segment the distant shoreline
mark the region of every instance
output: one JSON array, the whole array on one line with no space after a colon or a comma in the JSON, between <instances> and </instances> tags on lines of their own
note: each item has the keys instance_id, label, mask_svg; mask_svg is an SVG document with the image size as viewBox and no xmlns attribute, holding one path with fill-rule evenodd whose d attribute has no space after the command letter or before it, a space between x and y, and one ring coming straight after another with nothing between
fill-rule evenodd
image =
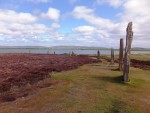
<instances>
[{"instance_id":1,"label":"distant shoreline","mask_svg":"<svg viewBox=\"0 0 150 113\"><path fill-rule=\"evenodd\" d=\"M79 49L75 48L24 48L10 47L0 47L0 49L37 49L41 50L39 49L44 50L42 49L47 50L110 50L110 48L83 48ZM138 49L132 48L131 51L150 51L150 49L145 48L143 49ZM117 51L120 49L115 49L113 50Z\"/></svg>"},{"instance_id":2,"label":"distant shoreline","mask_svg":"<svg viewBox=\"0 0 150 113\"><path fill-rule=\"evenodd\" d=\"M38 46L0 46L0 49L39 49L54 50L109 50L112 48L100 47L95 47L81 46L54 46L50 47ZM133 46L132 51L150 51L150 48L135 47L134 48ZM115 50L119 50L119 48L115 48Z\"/></svg>"}]
</instances>

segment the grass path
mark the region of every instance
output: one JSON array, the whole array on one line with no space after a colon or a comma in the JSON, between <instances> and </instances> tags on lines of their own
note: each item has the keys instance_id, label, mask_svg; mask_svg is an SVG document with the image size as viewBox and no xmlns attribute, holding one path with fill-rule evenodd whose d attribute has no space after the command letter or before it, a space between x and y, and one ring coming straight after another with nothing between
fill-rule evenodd
<instances>
[{"instance_id":1,"label":"grass path","mask_svg":"<svg viewBox=\"0 0 150 113\"><path fill-rule=\"evenodd\" d=\"M59 83L49 87L40 89L34 94L25 98L22 98L10 103L4 103L0 105L0 113L150 113L150 71L140 70L142 69L131 68L131 79L130 83L126 84L121 82L122 78L122 72L117 71L117 65L109 66L105 64L102 65L98 64L91 64L89 65L85 65L74 70L58 73L54 73L51 78L59 81Z\"/></svg>"}]
</instances>

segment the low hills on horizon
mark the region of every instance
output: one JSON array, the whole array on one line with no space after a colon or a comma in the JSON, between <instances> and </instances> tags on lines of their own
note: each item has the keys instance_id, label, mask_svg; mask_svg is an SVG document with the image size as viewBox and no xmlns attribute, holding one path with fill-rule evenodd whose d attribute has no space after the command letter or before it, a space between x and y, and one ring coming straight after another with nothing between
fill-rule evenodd
<instances>
[{"instance_id":1,"label":"low hills on horizon","mask_svg":"<svg viewBox=\"0 0 150 113\"><path fill-rule=\"evenodd\" d=\"M90 46L92 47L88 46L53 46L49 47L43 46L0 46L0 49L43 49L58 50L109 50L112 48L100 47L94 47ZM135 51L150 51L150 48L136 47L134 47L130 50ZM117 50L119 49L114 49Z\"/></svg>"}]
</instances>

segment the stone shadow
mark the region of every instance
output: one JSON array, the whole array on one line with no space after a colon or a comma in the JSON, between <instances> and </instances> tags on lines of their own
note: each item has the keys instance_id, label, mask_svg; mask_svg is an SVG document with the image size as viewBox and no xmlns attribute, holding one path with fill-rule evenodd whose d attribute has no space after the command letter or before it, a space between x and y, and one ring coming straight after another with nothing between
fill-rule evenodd
<instances>
[{"instance_id":1,"label":"stone shadow","mask_svg":"<svg viewBox=\"0 0 150 113\"><path fill-rule=\"evenodd\" d=\"M119 68L115 68L117 69L110 69L113 71L120 71Z\"/></svg>"},{"instance_id":2,"label":"stone shadow","mask_svg":"<svg viewBox=\"0 0 150 113\"><path fill-rule=\"evenodd\" d=\"M107 82L116 83L121 84L125 84L123 80L123 75L119 75L121 76L105 76L97 77L99 76L93 77L93 78L101 80Z\"/></svg>"}]
</instances>

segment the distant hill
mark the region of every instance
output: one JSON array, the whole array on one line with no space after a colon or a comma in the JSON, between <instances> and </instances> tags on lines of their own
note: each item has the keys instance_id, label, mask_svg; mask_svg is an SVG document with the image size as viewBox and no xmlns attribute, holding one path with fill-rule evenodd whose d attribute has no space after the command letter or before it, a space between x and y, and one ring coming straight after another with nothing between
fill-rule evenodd
<instances>
[{"instance_id":1,"label":"distant hill","mask_svg":"<svg viewBox=\"0 0 150 113\"><path fill-rule=\"evenodd\" d=\"M101 49L105 50L108 50L110 48L100 47L94 47L80 46L54 46L50 48L52 49L56 49L69 50L99 50L97 49L103 50Z\"/></svg>"},{"instance_id":2,"label":"distant hill","mask_svg":"<svg viewBox=\"0 0 150 113\"><path fill-rule=\"evenodd\" d=\"M0 46L1 49L4 49L2 48L7 49L7 48L10 49L42 49L47 48L49 47L39 46Z\"/></svg>"},{"instance_id":3,"label":"distant hill","mask_svg":"<svg viewBox=\"0 0 150 113\"><path fill-rule=\"evenodd\" d=\"M106 50L110 48L100 47L94 47L80 46L54 46L50 47L38 46L0 46L1 49L5 48L3 49L5 49L9 48L7 49L48 49L61 50L59 49L64 50L96 50L101 49L105 50L106 48Z\"/></svg>"},{"instance_id":4,"label":"distant hill","mask_svg":"<svg viewBox=\"0 0 150 113\"><path fill-rule=\"evenodd\" d=\"M142 48L138 47L134 47L130 50L135 51L150 51L150 48Z\"/></svg>"},{"instance_id":5,"label":"distant hill","mask_svg":"<svg viewBox=\"0 0 150 113\"><path fill-rule=\"evenodd\" d=\"M50 47L40 46L0 46L0 49L44 49L59 50L110 50L110 48L102 47L96 47L82 46L54 46ZM138 47L134 47L130 50L135 51L150 51L150 48L144 48ZM114 49L117 50L119 49Z\"/></svg>"}]
</instances>

